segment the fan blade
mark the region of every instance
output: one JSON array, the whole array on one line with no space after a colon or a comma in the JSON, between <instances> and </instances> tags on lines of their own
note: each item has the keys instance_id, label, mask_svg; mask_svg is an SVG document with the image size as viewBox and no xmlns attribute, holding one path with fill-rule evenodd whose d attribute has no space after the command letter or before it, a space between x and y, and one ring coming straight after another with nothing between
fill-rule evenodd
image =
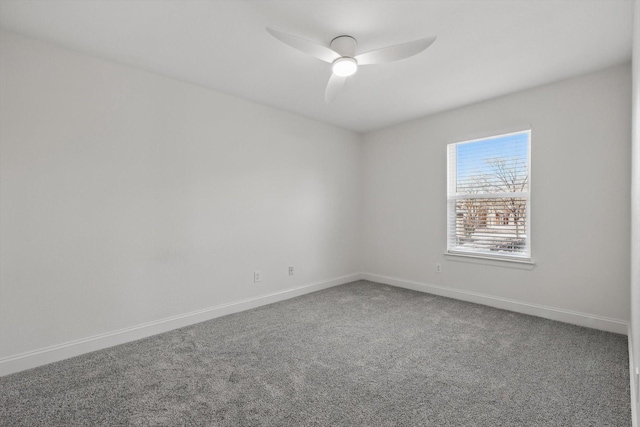
<instances>
[{"instance_id":1,"label":"fan blade","mask_svg":"<svg viewBox=\"0 0 640 427\"><path fill-rule=\"evenodd\" d=\"M336 52L327 47L315 43L295 36L272 29L267 27L266 29L273 37L294 48L326 62L331 63L341 56Z\"/></svg>"},{"instance_id":2,"label":"fan blade","mask_svg":"<svg viewBox=\"0 0 640 427\"><path fill-rule=\"evenodd\" d=\"M428 38L420 39L375 50L360 54L354 57L358 63L358 65L365 65L381 63L394 61L406 58L417 54L428 48L436 39L436 36Z\"/></svg>"},{"instance_id":3,"label":"fan blade","mask_svg":"<svg viewBox=\"0 0 640 427\"><path fill-rule=\"evenodd\" d=\"M335 75L337 74L332 74L328 82L325 92L325 101L327 104L331 102L336 98L343 87L347 77L341 76Z\"/></svg>"}]
</instances>

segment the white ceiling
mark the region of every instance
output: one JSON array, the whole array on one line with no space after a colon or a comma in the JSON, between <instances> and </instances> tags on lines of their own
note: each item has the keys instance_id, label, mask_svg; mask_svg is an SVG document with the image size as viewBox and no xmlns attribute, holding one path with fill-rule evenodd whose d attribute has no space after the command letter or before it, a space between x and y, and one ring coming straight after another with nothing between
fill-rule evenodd
<instances>
[{"instance_id":1,"label":"white ceiling","mask_svg":"<svg viewBox=\"0 0 640 427\"><path fill-rule=\"evenodd\" d=\"M78 51L206 87L360 132L381 128L400 122L629 61L631 57L633 1L629 0L552 0L384 1L366 0L279 1L257 0L202 1L189 0L38 0L24 1L0 0L0 25L3 29L54 43ZM337 35L348 34L358 39L358 53L435 34L439 38L428 50L414 57L393 63L361 67L356 75L349 78L342 94L330 105L324 103L324 89L330 74L330 65L299 52L279 42L264 30L267 26L327 45Z\"/></svg>"}]
</instances>

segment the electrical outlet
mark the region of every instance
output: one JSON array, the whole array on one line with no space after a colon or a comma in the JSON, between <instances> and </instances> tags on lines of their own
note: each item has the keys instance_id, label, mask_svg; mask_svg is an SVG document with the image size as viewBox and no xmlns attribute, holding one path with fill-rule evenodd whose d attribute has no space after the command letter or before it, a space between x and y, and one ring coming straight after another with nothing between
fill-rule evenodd
<instances>
[{"instance_id":1,"label":"electrical outlet","mask_svg":"<svg viewBox=\"0 0 640 427\"><path fill-rule=\"evenodd\" d=\"M289 276L293 276L294 274L294 268L293 266L289 266L288 269Z\"/></svg>"},{"instance_id":2,"label":"electrical outlet","mask_svg":"<svg viewBox=\"0 0 640 427\"><path fill-rule=\"evenodd\" d=\"M261 280L261 272L259 271L254 271L254 282L260 282Z\"/></svg>"},{"instance_id":3,"label":"electrical outlet","mask_svg":"<svg viewBox=\"0 0 640 427\"><path fill-rule=\"evenodd\" d=\"M442 272L442 267L441 263L436 263L435 268L435 272L439 274L443 273Z\"/></svg>"}]
</instances>

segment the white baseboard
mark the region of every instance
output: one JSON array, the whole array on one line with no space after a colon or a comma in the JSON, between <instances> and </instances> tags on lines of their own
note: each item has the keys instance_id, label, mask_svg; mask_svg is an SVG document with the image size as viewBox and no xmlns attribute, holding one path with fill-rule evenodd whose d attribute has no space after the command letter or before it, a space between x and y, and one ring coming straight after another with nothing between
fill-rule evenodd
<instances>
[{"instance_id":1,"label":"white baseboard","mask_svg":"<svg viewBox=\"0 0 640 427\"><path fill-rule=\"evenodd\" d=\"M633 345L633 335L631 332L631 325L629 325L628 332L629 361L630 379L630 389L632 420L632 427L640 427L640 423L638 409L640 409L638 403L638 394L640 391L637 386L635 377Z\"/></svg>"},{"instance_id":2,"label":"white baseboard","mask_svg":"<svg viewBox=\"0 0 640 427\"><path fill-rule=\"evenodd\" d=\"M363 279L398 287L434 294L545 318L611 332L628 334L628 322L540 305L533 304L467 291L374 274L368 273L357 273L314 283L270 294L224 304L126 328L44 348L7 357L0 359L0 377L83 354L136 340L226 315L250 309L339 285ZM632 393L638 392L632 388Z\"/></svg>"},{"instance_id":3,"label":"white baseboard","mask_svg":"<svg viewBox=\"0 0 640 427\"><path fill-rule=\"evenodd\" d=\"M433 294L480 304L516 312L600 330L628 335L628 321L609 318L541 305L523 302L474 292L412 281L369 273L362 273L362 279L394 286Z\"/></svg>"},{"instance_id":4,"label":"white baseboard","mask_svg":"<svg viewBox=\"0 0 640 427\"><path fill-rule=\"evenodd\" d=\"M17 372L98 350L125 343L230 314L250 309L295 297L361 279L361 274L352 274L328 280L317 282L270 294L219 305L179 315L81 339L15 355L0 359L0 377Z\"/></svg>"}]
</instances>

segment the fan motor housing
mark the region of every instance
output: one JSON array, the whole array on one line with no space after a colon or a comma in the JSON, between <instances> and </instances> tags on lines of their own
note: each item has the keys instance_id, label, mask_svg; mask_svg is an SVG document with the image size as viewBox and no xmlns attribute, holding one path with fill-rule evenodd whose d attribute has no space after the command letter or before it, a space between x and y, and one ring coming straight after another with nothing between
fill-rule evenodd
<instances>
[{"instance_id":1,"label":"fan motor housing","mask_svg":"<svg viewBox=\"0 0 640 427\"><path fill-rule=\"evenodd\" d=\"M338 53L343 57L354 58L355 54L357 43L356 39L350 36L346 35L342 35L335 38L331 41L330 45L331 49Z\"/></svg>"}]
</instances>

